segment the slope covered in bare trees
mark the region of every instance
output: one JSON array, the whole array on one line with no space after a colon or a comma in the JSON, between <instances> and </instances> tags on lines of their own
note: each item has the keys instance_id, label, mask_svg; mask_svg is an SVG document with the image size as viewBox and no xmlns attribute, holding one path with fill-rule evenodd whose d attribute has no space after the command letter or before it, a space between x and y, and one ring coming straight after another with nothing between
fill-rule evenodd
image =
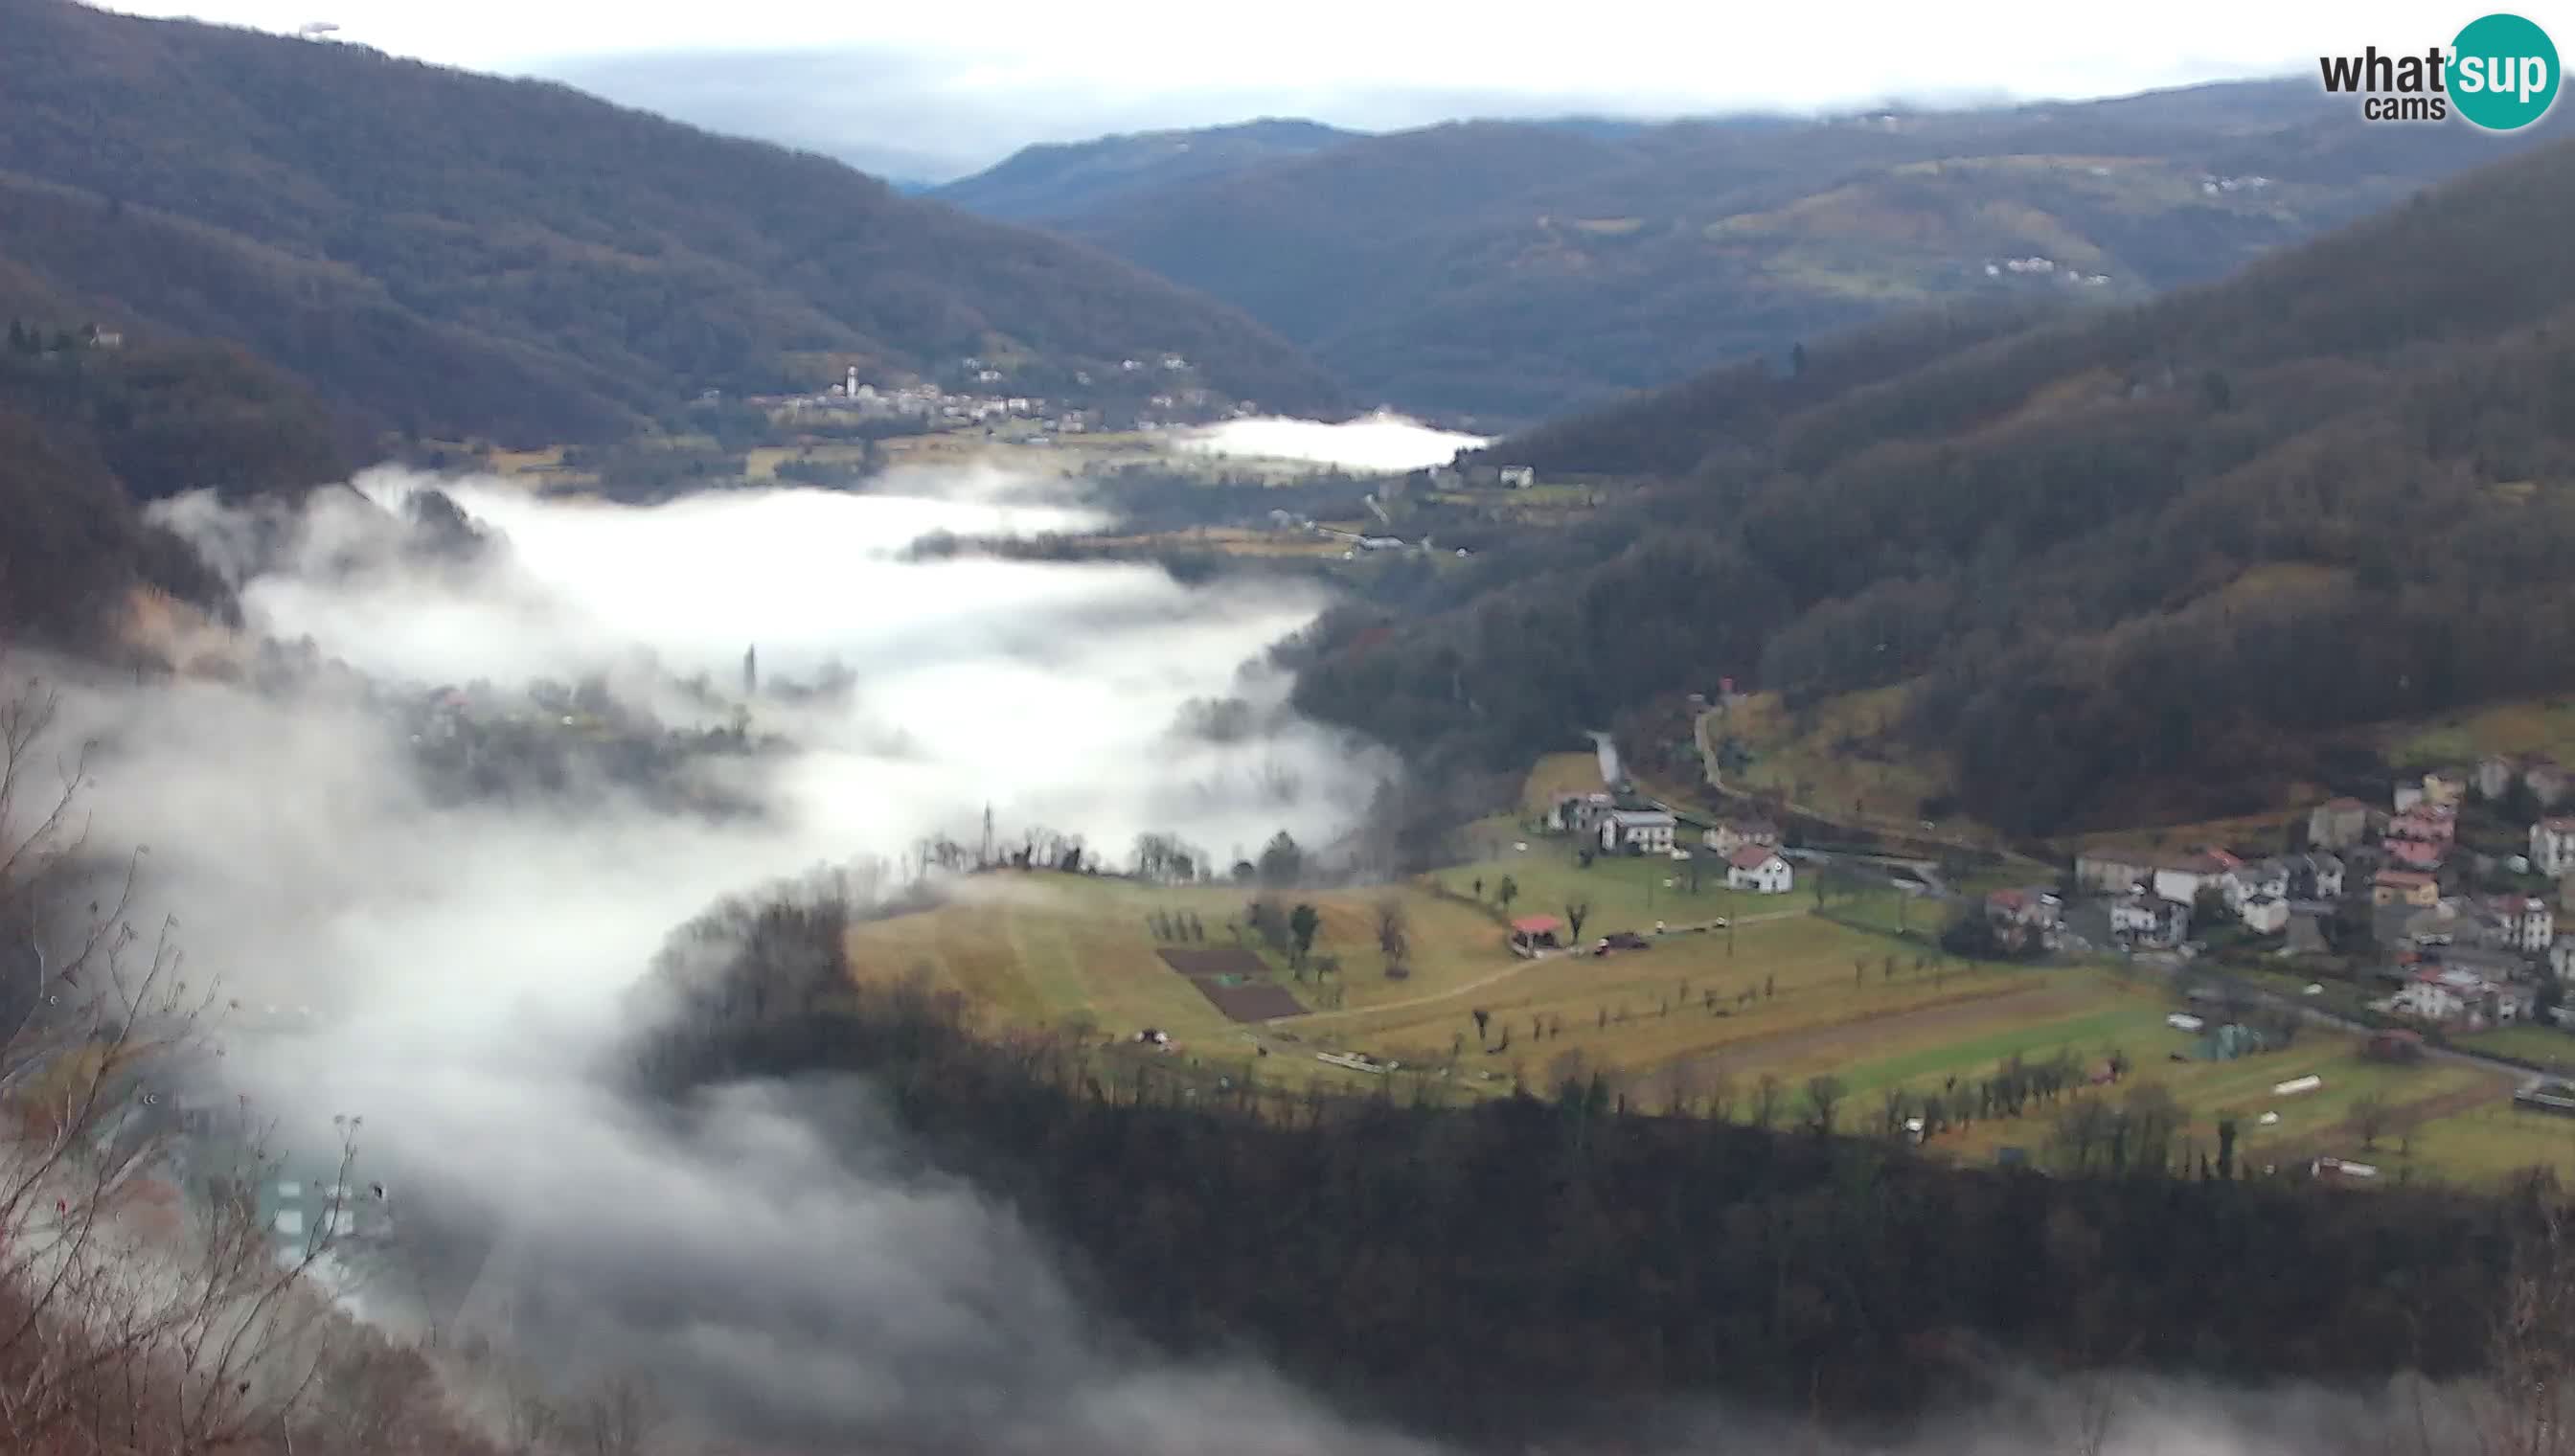
<instances>
[{"instance_id":1,"label":"slope covered in bare trees","mask_svg":"<svg viewBox=\"0 0 2575 1456\"><path fill-rule=\"evenodd\" d=\"M1394 622L1351 611L1306 643L1300 699L1310 710L1376 730L1426 761L1516 762L1652 699L1749 679L1798 699L1907 683L1907 737L1953 756L1969 808L2015 831L2239 811L2313 768L2320 744L2343 727L2568 687L2575 608L2565 568L2575 551L2575 298L2554 249L2575 216L2575 149L2562 144L2511 159L2215 286L1995 336L1960 320L1813 347L1804 369L1754 366L1495 448L1496 459L1526 446L1559 467L1646 468L1656 482L1582 530L1479 565L1472 600Z\"/></svg>"}]
</instances>

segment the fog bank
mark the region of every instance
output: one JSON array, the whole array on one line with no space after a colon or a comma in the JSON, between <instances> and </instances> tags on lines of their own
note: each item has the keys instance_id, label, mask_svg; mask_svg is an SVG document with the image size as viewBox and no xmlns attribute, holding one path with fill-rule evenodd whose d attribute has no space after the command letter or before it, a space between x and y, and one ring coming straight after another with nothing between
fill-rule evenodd
<instances>
[{"instance_id":1,"label":"fog bank","mask_svg":"<svg viewBox=\"0 0 2575 1456\"><path fill-rule=\"evenodd\" d=\"M235 576L252 633L313 649L242 653L236 680L125 681L59 667L64 738L92 740L89 842L149 846L143 915L174 914L191 977L219 980L234 1008L221 1069L298 1154L330 1151L336 1116L360 1117L361 1177L389 1182L396 1216L435 1207L435 1249L362 1293L379 1318L486 1338L550 1379L638 1376L682 1431L791 1449L1385 1456L1430 1448L1326 1412L1250 1361L1171 1362L1136 1348L1072 1293L1051 1251L974 1187L923 1170L858 1078L728 1087L674 1113L613 1092L633 988L674 930L716 902L830 864L864 897L927 836L1043 823L1118 855L1146 829L1241 853L1284 826L1309 845L1331 840L1393 764L1377 749L1284 712L1285 684L1244 665L1321 608L1311 594L1228 581L1187 589L1151 567L908 558L919 535L1054 530L1082 518L1014 479L919 477L876 497L765 490L702 496L651 509L537 500L504 483L377 473L290 514L187 499L159 510ZM2317 1395L2284 1405L2151 1386L2125 1402L2101 1452L2247 1456L2347 1450L2371 1412ZM1788 1424L1734 1414L1652 1421L1657 1451L1869 1450L1983 1456L2061 1451L2068 1388L2039 1383L1982 1412L1874 1446L1833 1447ZM489 536L432 547L398 524L433 484ZM484 723L484 762L458 770L446 745L458 711ZM1215 698L1252 703L1225 735L1175 733ZM488 775L519 753L543 757L545 773ZM268 1018L269 1006L312 1008L314 1024Z\"/></svg>"},{"instance_id":2,"label":"fog bank","mask_svg":"<svg viewBox=\"0 0 2575 1456\"><path fill-rule=\"evenodd\" d=\"M1204 454L1310 462L1364 472L1401 473L1447 463L1459 452L1488 444L1482 437L1438 430L1397 414L1378 412L1338 424L1275 417L1234 421L1182 434L1175 443L1178 449Z\"/></svg>"}]
</instances>

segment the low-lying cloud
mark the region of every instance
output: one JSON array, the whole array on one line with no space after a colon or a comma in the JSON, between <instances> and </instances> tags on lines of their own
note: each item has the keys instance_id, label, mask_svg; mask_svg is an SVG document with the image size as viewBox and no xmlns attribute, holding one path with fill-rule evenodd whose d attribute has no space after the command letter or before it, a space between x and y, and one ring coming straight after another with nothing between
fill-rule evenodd
<instances>
[{"instance_id":1,"label":"low-lying cloud","mask_svg":"<svg viewBox=\"0 0 2575 1456\"><path fill-rule=\"evenodd\" d=\"M680 1110L640 1106L613 1090L629 995L674 929L716 901L827 864L883 875L921 836L1042 822L1116 852L1147 828L1223 849L1253 846L1280 826L1317 843L1350 820L1387 760L1285 710L1281 686L1240 668L1321 604L1277 588L1181 587L1155 569L906 557L918 533L1053 529L1076 519L1006 480L916 479L894 498L747 491L646 508L538 501L494 481L437 482L493 539L465 557L405 550L393 508L431 481L387 472L266 521L198 498L163 513L238 573L250 630L345 661L360 678L297 670L298 652L244 653L240 681L56 675L66 738L92 739L89 839L102 850L148 844L147 907L175 914L191 978L215 977L242 1006L221 1066L298 1152L329 1151L334 1114L359 1116L362 1177L390 1182L396 1211L432 1203L476 1226L435 1270L365 1291L378 1317L484 1335L555 1380L640 1376L685 1431L805 1450L1427 1456L1430 1447L1329 1414L1255 1364L1157 1359L1082 1306L1031 1233L974 1187L911 1165L862 1079L828 1076L728 1088ZM526 687L537 679L605 686L603 711L645 709L678 729L725 723L741 705L776 749L688 756L664 771L756 811L697 813L603 768L551 792L471 791L425 765L438 730L415 714L430 689L463 687L481 712L530 718ZM2102 1452L2243 1456L2332 1451L2370 1412L2321 1396L2259 1405L2160 1388L2129 1400ZM2064 1449L2054 1386L1891 1446L1834 1448L1780 1423L1737 1416L1657 1423L1655 1448L1676 1452L1860 1449L1994 1456ZM839 682L837 692L743 694L743 654L756 643L761 681ZM269 1004L311 1008L321 1030L256 1030Z\"/></svg>"},{"instance_id":2,"label":"low-lying cloud","mask_svg":"<svg viewBox=\"0 0 2575 1456\"><path fill-rule=\"evenodd\" d=\"M1275 417L1237 420L1186 433L1174 440L1175 448L1206 454L1294 461L1336 466L1355 471L1401 473L1447 463L1461 451L1478 448L1490 442L1481 437L1439 430L1398 414L1379 412L1341 423Z\"/></svg>"},{"instance_id":3,"label":"low-lying cloud","mask_svg":"<svg viewBox=\"0 0 2575 1456\"><path fill-rule=\"evenodd\" d=\"M537 499L504 483L376 473L290 513L186 499L161 513L237 577L249 631L290 647L235 654L240 682L193 676L152 684L59 672L64 740L91 740L90 843L149 846L146 913L174 913L191 975L238 1003L220 1067L300 1154L330 1152L333 1114L362 1116L361 1165L419 1199L479 1212L502 1240L428 1292L385 1283L365 1296L386 1317L474 1322L544 1355L543 1368L643 1373L703 1429L779 1438L977 1436L982 1449L1053 1449L1042 1413L1076 1399L1101 1403L1098 1450L1201 1449L1157 1433L1157 1410L1196 1430L1171 1373L1119 1361L1013 1222L966 1188L893 1173L856 1084L741 1091L672 1123L610 1092L630 992L673 930L714 902L828 864L890 876L924 838L1039 825L1083 836L1114 863L1148 829L1240 853L1283 828L1320 845L1351 823L1389 757L1284 711L1285 684L1248 665L1321 609L1316 593L1274 585L1182 587L1156 567L909 557L923 534L997 535L1082 528L1094 518L1005 477L911 477L864 496L793 490L703 495L652 508ZM452 690L489 726L484 760L541 749L550 773L489 781L428 767L450 727L423 706ZM1284 1431L1297 1403L1255 1372L1185 1380L1209 1422L1257 1413ZM424 553L401 525L407 498L433 484L489 535L482 551ZM1254 731L1221 739L1178 732L1196 704L1245 700ZM754 750L670 754L667 734L722 733L743 712ZM1356 1436L1299 1413L1293 1450L1347 1449ZM653 750L654 793L630 780L619 733ZM260 1029L269 1008L309 1008L322 1030ZM699 800L748 804L750 812L694 813Z\"/></svg>"}]
</instances>

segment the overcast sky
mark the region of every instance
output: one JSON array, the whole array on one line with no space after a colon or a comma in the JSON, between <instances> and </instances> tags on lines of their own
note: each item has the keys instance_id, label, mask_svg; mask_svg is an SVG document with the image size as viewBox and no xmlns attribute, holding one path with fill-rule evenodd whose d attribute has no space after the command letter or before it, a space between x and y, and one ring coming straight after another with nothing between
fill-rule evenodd
<instances>
[{"instance_id":1,"label":"overcast sky","mask_svg":"<svg viewBox=\"0 0 2575 1456\"><path fill-rule=\"evenodd\" d=\"M2313 72L2317 55L2371 45L2411 52L2445 41L2485 6L2358 0L2171 0L2151 5L2088 5L2076 0L1983 0L1957 7L1910 0L1694 5L1672 0L1599 0L1577 7L1512 0L1473 6L1318 0L1258 8L1145 0L1074 6L1018 0L955 6L738 0L718 6L574 0L121 0L111 8L292 30L308 21L335 21L348 41L476 69L549 76L709 127L805 145L899 178L941 179L981 168L1031 142L1076 140L1111 132L1294 115L1373 131L1468 116L1598 113L1651 117L1731 111L1840 109L1891 100L1942 102L2101 96L2216 79ZM2520 10L2564 38L2575 2L2548 0Z\"/></svg>"}]
</instances>

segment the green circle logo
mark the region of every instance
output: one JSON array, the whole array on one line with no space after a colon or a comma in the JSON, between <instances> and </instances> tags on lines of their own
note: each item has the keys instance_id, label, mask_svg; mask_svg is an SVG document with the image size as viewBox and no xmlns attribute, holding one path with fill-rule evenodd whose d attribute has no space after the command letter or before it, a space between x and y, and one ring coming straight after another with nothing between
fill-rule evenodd
<instances>
[{"instance_id":1,"label":"green circle logo","mask_svg":"<svg viewBox=\"0 0 2575 1456\"><path fill-rule=\"evenodd\" d=\"M2559 88L2558 53L2542 27L2520 15L2497 13L2474 20L2457 33L2445 80L2454 107L2472 124L2491 131L2511 131L2530 125L2547 112Z\"/></svg>"}]
</instances>

